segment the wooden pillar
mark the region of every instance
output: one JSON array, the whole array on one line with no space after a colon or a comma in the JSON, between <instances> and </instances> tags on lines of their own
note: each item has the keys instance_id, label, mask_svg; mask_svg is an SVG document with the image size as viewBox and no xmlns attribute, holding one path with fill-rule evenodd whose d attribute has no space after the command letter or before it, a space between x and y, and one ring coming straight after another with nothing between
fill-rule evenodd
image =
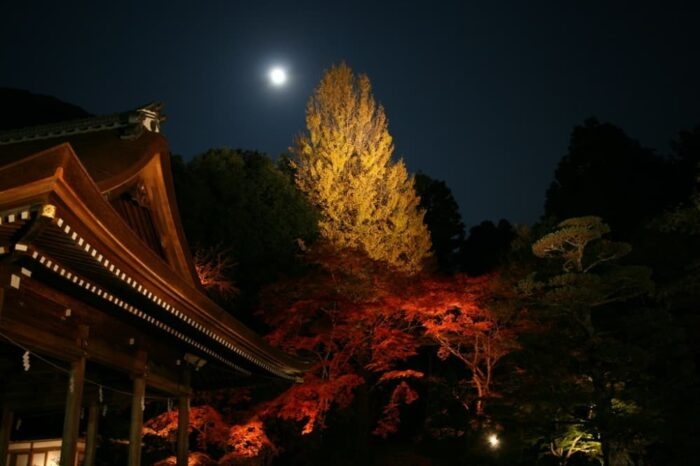
<instances>
[{"instance_id":1,"label":"wooden pillar","mask_svg":"<svg viewBox=\"0 0 700 466\"><path fill-rule=\"evenodd\" d=\"M146 384L144 374L134 375L133 384L133 389L131 413L131 421L129 443L128 466L140 466L141 458L142 429L143 425L143 404L145 401L145 388Z\"/></svg>"},{"instance_id":2,"label":"wooden pillar","mask_svg":"<svg viewBox=\"0 0 700 466\"><path fill-rule=\"evenodd\" d=\"M189 422L190 400L189 396L185 395L181 395L178 400L178 420L177 443L177 466L188 466L188 457L189 447L188 443L189 435Z\"/></svg>"},{"instance_id":3,"label":"wooden pillar","mask_svg":"<svg viewBox=\"0 0 700 466\"><path fill-rule=\"evenodd\" d=\"M68 390L65 410L60 462L61 466L75 466L77 455L77 446L83 389L85 370L85 356L79 359L71 363L71 367L69 375Z\"/></svg>"},{"instance_id":4,"label":"wooden pillar","mask_svg":"<svg viewBox=\"0 0 700 466\"><path fill-rule=\"evenodd\" d=\"M88 414L85 456L83 466L94 466L95 464L97 442L99 411L99 407L98 400L94 399L90 403Z\"/></svg>"},{"instance_id":5,"label":"wooden pillar","mask_svg":"<svg viewBox=\"0 0 700 466\"><path fill-rule=\"evenodd\" d=\"M2 416L0 422L0 465L4 465L8 454L8 450L14 415L13 411L6 406L2 409Z\"/></svg>"},{"instance_id":6,"label":"wooden pillar","mask_svg":"<svg viewBox=\"0 0 700 466\"><path fill-rule=\"evenodd\" d=\"M6 405L2 405L2 413L0 419L0 465L5 465L8 453L11 432L14 415L13 411ZM0 287L0 318L2 315L2 311L4 303L4 289Z\"/></svg>"},{"instance_id":7,"label":"wooden pillar","mask_svg":"<svg viewBox=\"0 0 700 466\"><path fill-rule=\"evenodd\" d=\"M187 394L181 394L178 399L178 420L177 443L177 466L188 466L188 457L189 447L188 443L189 437L189 424L190 396ZM189 390L190 386L190 373L189 368L186 368L183 375L183 383Z\"/></svg>"}]
</instances>

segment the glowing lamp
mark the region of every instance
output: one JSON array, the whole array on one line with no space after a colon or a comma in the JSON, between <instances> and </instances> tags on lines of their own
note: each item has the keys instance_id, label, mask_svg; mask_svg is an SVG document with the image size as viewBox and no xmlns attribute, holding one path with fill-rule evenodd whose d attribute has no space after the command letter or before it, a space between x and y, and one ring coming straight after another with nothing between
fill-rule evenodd
<instances>
[{"instance_id":1,"label":"glowing lamp","mask_svg":"<svg viewBox=\"0 0 700 466\"><path fill-rule=\"evenodd\" d=\"M500 444L500 440L496 434L492 434L488 436L487 440L491 448L494 449L498 448L499 444Z\"/></svg>"}]
</instances>

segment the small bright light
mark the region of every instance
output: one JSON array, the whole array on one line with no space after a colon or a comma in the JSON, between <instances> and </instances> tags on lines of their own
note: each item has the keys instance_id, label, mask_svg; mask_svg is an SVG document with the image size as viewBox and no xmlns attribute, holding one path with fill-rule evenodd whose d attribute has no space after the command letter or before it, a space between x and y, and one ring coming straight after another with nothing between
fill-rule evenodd
<instances>
[{"instance_id":1,"label":"small bright light","mask_svg":"<svg viewBox=\"0 0 700 466\"><path fill-rule=\"evenodd\" d=\"M496 434L492 434L488 436L488 442L491 448L497 448L499 445L500 441Z\"/></svg>"},{"instance_id":2,"label":"small bright light","mask_svg":"<svg viewBox=\"0 0 700 466\"><path fill-rule=\"evenodd\" d=\"M284 84L287 80L287 75L284 69L279 67L275 67L270 71L269 76L271 83L276 86L280 86Z\"/></svg>"}]
</instances>

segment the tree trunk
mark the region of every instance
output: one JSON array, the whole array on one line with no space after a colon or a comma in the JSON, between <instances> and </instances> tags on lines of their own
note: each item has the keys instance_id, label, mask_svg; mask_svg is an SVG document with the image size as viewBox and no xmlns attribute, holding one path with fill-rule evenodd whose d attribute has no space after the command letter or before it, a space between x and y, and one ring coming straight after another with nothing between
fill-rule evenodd
<instances>
[{"instance_id":1,"label":"tree trunk","mask_svg":"<svg viewBox=\"0 0 700 466\"><path fill-rule=\"evenodd\" d=\"M369 392L365 383L358 387L356 396L357 410L357 438L355 446L356 450L356 459L355 464L369 464L370 455L369 450L370 420L370 407Z\"/></svg>"},{"instance_id":2,"label":"tree trunk","mask_svg":"<svg viewBox=\"0 0 700 466\"><path fill-rule=\"evenodd\" d=\"M603 466L610 466L610 446L608 441L603 437L601 439L601 447L603 459Z\"/></svg>"}]
</instances>

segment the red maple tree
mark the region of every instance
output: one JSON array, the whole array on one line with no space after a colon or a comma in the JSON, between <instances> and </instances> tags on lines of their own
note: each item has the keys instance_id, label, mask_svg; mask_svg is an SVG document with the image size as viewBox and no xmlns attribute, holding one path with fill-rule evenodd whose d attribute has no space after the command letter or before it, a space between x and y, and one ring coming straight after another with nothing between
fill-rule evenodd
<instances>
[{"instance_id":1,"label":"red maple tree","mask_svg":"<svg viewBox=\"0 0 700 466\"><path fill-rule=\"evenodd\" d=\"M477 415L483 415L484 401L493 396L494 369L502 358L517 348L517 329L511 322L494 310L493 297L502 292L497 276L487 275L475 278L458 274L447 277L425 277L416 283L403 305L407 317L419 321L425 337L433 341L437 346L437 355L442 361L452 357L463 363L468 372L468 380L475 393L459 400L469 410L472 404Z\"/></svg>"},{"instance_id":2,"label":"red maple tree","mask_svg":"<svg viewBox=\"0 0 700 466\"><path fill-rule=\"evenodd\" d=\"M300 423L301 433L307 434L324 427L330 410L350 407L360 386L384 399L373 433L384 437L397 431L400 421L401 407L415 402L419 396L417 382L427 380L411 359L422 351L434 351L440 359L454 358L463 364L469 391L455 395L464 406L478 415L483 414L484 402L493 396L494 370L499 361L515 347L516 330L494 312L492 304L497 276L471 278L463 275L439 276L427 273L411 277L398 274L354 251L334 253L320 246L306 253L315 265L308 274L273 285L265 291L261 315L272 330L266 338L273 344L313 362L302 383L293 385L274 398L254 407L248 422L235 425L227 424L210 411L203 409L195 418L208 416L211 425L225 424L215 436L207 433L206 442L215 441L227 452L227 460L276 454L277 450L265 433L263 420L270 416ZM152 420L146 426L160 436L177 426L177 414L165 413L170 424L167 428Z\"/></svg>"},{"instance_id":3,"label":"red maple tree","mask_svg":"<svg viewBox=\"0 0 700 466\"><path fill-rule=\"evenodd\" d=\"M230 427L224 420L219 412L211 406L204 405L190 408L189 421L189 433L196 432L196 437L197 447L205 451L209 445L213 445L223 449L227 446ZM173 409L147 421L144 425L143 430L143 435L152 435L164 438L175 438L178 426L178 409Z\"/></svg>"},{"instance_id":4,"label":"red maple tree","mask_svg":"<svg viewBox=\"0 0 700 466\"><path fill-rule=\"evenodd\" d=\"M267 337L270 342L286 350L311 360L313 364L302 383L291 387L275 399L265 404L262 415L274 415L283 419L303 422L302 433L311 433L316 427L325 427L325 418L332 407L345 408L353 401L355 388L378 381L384 373L398 369L410 357L416 355L420 344L415 323L408 321L399 306L393 306L392 302L398 304L397 291L402 278L381 264L372 261L357 251L339 251L317 245L313 250L307 251L307 257L314 263L314 270L302 277L279 284L268 289L266 305L263 309L263 317L273 330ZM423 374L415 371L409 374L414 378Z\"/></svg>"},{"instance_id":5,"label":"red maple tree","mask_svg":"<svg viewBox=\"0 0 700 466\"><path fill-rule=\"evenodd\" d=\"M362 385L374 386L394 384L374 432L384 437L398 429L400 406L414 402L419 394L410 382L422 378L424 373L406 366L423 346L436 347L439 358L455 357L464 364L475 395L460 401L467 407L473 400L475 413L482 414L484 400L492 396L493 371L500 359L515 347L514 331L502 324L487 304L494 276L472 278L461 275L438 277L427 273L411 277L403 276L353 251L333 252L320 247L309 254L318 268L301 278L283 283L268 290L271 297L263 315L273 331L267 336L272 343L315 362L302 384L294 386L264 406L262 414L303 422L302 433L308 433L323 425L326 416L333 406L343 409L352 403L355 390Z\"/></svg>"},{"instance_id":6,"label":"red maple tree","mask_svg":"<svg viewBox=\"0 0 700 466\"><path fill-rule=\"evenodd\" d=\"M217 462L213 460L207 455L201 452L190 452L188 455L188 466L216 466ZM155 463L154 466L177 466L177 460L175 456L171 456Z\"/></svg>"},{"instance_id":7,"label":"red maple tree","mask_svg":"<svg viewBox=\"0 0 700 466\"><path fill-rule=\"evenodd\" d=\"M243 458L254 458L265 455L269 458L275 457L279 451L266 435L262 421L255 415L242 423L230 423L225 420L219 411L208 405L203 405L190 408L189 427L189 433L196 432L196 448L202 451L192 452L189 456L188 463L192 466L214 464L225 465L237 463ZM178 410L171 410L147 421L144 425L143 434L169 439L175 438L178 426ZM206 453L212 445L216 450L222 450L227 453L217 461L212 460ZM168 457L159 464L165 465L174 464L175 457Z\"/></svg>"}]
</instances>

